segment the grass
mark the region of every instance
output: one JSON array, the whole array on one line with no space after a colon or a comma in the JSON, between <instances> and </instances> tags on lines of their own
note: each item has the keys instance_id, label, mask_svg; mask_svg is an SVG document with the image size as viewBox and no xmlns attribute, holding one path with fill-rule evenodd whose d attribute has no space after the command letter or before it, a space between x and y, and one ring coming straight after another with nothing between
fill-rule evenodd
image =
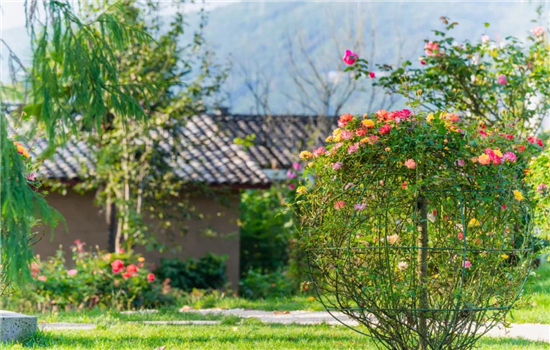
<instances>
[{"instance_id":1,"label":"grass","mask_svg":"<svg viewBox=\"0 0 550 350\"><path fill-rule=\"evenodd\" d=\"M85 349L120 350L157 349L166 345L166 350L183 349L297 349L377 349L369 339L344 327L325 325L308 326L263 324L254 320L245 320L230 324L212 326L148 325L136 323L122 323L89 331L59 331L41 332L32 338L21 344L0 344L0 349L32 349L81 350ZM484 338L479 342L480 350L515 349L535 350L549 349L549 345L542 342L534 342L518 339Z\"/></svg>"},{"instance_id":2,"label":"grass","mask_svg":"<svg viewBox=\"0 0 550 350\"><path fill-rule=\"evenodd\" d=\"M57 330L37 333L34 337L19 344L0 344L0 349L80 349L123 350L156 349L166 346L166 350L179 349L247 349L253 348L264 349L376 349L371 340L342 326L318 325L313 326L264 324L254 319L243 320L233 316L205 315L190 312L182 313L175 308L166 308L154 313L141 313L127 314L116 311L94 310L82 312L62 312L38 314L40 322L65 322L92 323L99 326L94 330ZM510 321L517 323L550 323L550 263L546 262L529 279L522 299L510 316ZM283 310L323 310L322 305L308 296L298 296L289 298L262 300L250 300L232 297L222 297L216 296L205 301L195 300L191 305L207 307L257 309L270 311ZM482 338L478 344L480 350L515 349L523 349L527 350L550 349L550 345L543 342L536 342L520 339ZM140 323L146 320L221 320L221 325L153 325Z\"/></svg>"},{"instance_id":3,"label":"grass","mask_svg":"<svg viewBox=\"0 0 550 350\"><path fill-rule=\"evenodd\" d=\"M533 276L530 277L526 285L525 290L521 299L508 317L509 321L516 323L537 323L550 324L550 262L545 262L538 269L533 272Z\"/></svg>"}]
</instances>

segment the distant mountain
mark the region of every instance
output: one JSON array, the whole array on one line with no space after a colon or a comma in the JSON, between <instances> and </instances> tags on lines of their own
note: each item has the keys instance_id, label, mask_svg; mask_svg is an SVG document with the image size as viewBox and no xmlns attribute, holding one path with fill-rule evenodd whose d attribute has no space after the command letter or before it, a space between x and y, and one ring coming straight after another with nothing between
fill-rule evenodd
<instances>
[{"instance_id":1,"label":"distant mountain","mask_svg":"<svg viewBox=\"0 0 550 350\"><path fill-rule=\"evenodd\" d=\"M460 24L454 31L456 39L477 41L483 33L496 39L512 35L523 38L534 25L531 20L537 18L536 9L537 4L510 2L387 2L360 3L346 2L241 2L218 7L210 11L208 24L205 30L207 39L215 54L217 61L224 64L231 63L232 69L224 88L231 111L241 113L254 112L254 101L244 83L243 70L247 70L250 76L260 75L262 81L267 81L272 92L269 100L273 113L307 113L300 105L288 97L299 95L299 90L293 80L289 60L289 42L293 42L299 69L306 69L307 65L298 48L298 40L302 38L304 49L323 75L337 77L336 70L344 68L340 58L344 49L350 48L373 63L395 63L399 57L415 61L423 52L423 39L434 38L432 30L442 28L439 17L447 16ZM21 27L4 30L3 37L21 57L29 57L28 39L22 22ZM362 92L355 94L345 106L345 110L357 113L364 112L366 100L370 93L368 84ZM362 33L365 47L356 47L349 39L348 32ZM191 14L190 27L195 27L196 21ZM3 73L8 70L4 58L2 64ZM548 24L548 18L543 18L541 24ZM490 22L490 28L485 28L483 22Z\"/></svg>"}]
</instances>

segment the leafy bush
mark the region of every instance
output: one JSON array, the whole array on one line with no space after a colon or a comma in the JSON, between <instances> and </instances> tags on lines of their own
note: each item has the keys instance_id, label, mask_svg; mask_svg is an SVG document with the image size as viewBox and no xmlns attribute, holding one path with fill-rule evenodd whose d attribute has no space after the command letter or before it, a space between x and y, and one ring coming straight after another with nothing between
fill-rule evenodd
<instances>
[{"instance_id":1,"label":"leafy bush","mask_svg":"<svg viewBox=\"0 0 550 350\"><path fill-rule=\"evenodd\" d=\"M25 289L19 289L7 297L7 304L19 309L42 310L59 310L92 308L97 306L120 309L132 309L157 307L175 302L176 295L165 281L161 283L154 274L149 272L144 258L131 252L107 253L100 251L91 252L84 249L85 243L76 240L72 250L73 268L67 268L67 263L63 250L58 250L55 256L42 262L38 256L31 266L31 271L34 278L34 287Z\"/></svg>"},{"instance_id":2,"label":"leafy bush","mask_svg":"<svg viewBox=\"0 0 550 350\"><path fill-rule=\"evenodd\" d=\"M240 283L240 292L243 297L253 299L273 297L284 297L292 295L296 292L296 286L286 273L286 271L280 269L266 274L259 270L249 270L245 277L241 278Z\"/></svg>"},{"instance_id":3,"label":"leafy bush","mask_svg":"<svg viewBox=\"0 0 550 350\"><path fill-rule=\"evenodd\" d=\"M327 139L328 146L300 153L308 162L304 185L298 188L297 209L302 221L301 241L313 272L314 286L328 309L342 312L360 323L388 349L469 349L480 334L500 322L518 297L530 266L531 248L527 239L531 233L530 215L532 207L525 175L531 156L543 148L542 141L532 136L524 140L515 125L507 124L499 131L481 121L466 124L458 114L445 112L427 113L404 110L391 112L381 110L363 116L341 115L337 128Z\"/></svg>"},{"instance_id":4,"label":"leafy bush","mask_svg":"<svg viewBox=\"0 0 550 350\"><path fill-rule=\"evenodd\" d=\"M243 275L251 269L260 269L269 272L285 267L288 262L289 254L289 240L295 237L294 220L294 214L286 207L289 202L290 191L287 187L274 185L268 190L248 190L242 192L240 209L241 213L241 222L240 235L241 239L240 266Z\"/></svg>"},{"instance_id":5,"label":"leafy bush","mask_svg":"<svg viewBox=\"0 0 550 350\"><path fill-rule=\"evenodd\" d=\"M387 65L378 65L379 69L390 74L381 76L375 84L386 88L389 92L401 94L410 99L414 99L421 91L423 107L432 110L454 110L463 111L463 117L475 122L479 117L489 125L511 122L515 123L518 133L525 136L539 129L543 117L547 115L550 108L550 72L548 42L548 35L544 28L539 26L533 28L525 43L516 38L509 36L502 40L493 40L487 35L483 35L479 41L458 43L451 32L459 24L442 17L444 28L440 30L434 30L435 38L425 40L425 55L416 62L405 61L401 67L394 67ZM357 63L347 69L356 71L362 75L369 76L368 62L359 59Z\"/></svg>"},{"instance_id":6,"label":"leafy bush","mask_svg":"<svg viewBox=\"0 0 550 350\"><path fill-rule=\"evenodd\" d=\"M160 266L155 270L155 274L161 279L168 279L172 287L185 291L190 291L194 289L216 289L224 287L226 283L226 262L227 256L219 256L209 253L204 257L199 259L191 258L185 261L174 259L161 259Z\"/></svg>"}]
</instances>

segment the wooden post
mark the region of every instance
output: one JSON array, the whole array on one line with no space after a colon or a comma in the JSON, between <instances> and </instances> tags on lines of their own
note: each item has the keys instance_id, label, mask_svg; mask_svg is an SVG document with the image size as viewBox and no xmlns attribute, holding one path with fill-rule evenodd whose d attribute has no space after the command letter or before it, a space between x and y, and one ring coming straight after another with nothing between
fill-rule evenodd
<instances>
[{"instance_id":1,"label":"wooden post","mask_svg":"<svg viewBox=\"0 0 550 350\"><path fill-rule=\"evenodd\" d=\"M428 247L428 232L427 209L427 201L422 190L418 198L417 207L420 218L419 226L420 234L418 242L418 250L417 257L418 269L417 274L419 286L419 308L422 310L427 310L429 306L428 303L428 297L425 285L428 273L428 251L424 248ZM427 336L428 334L427 317L427 311L419 311L418 331L420 336L419 343L419 350L428 350Z\"/></svg>"}]
</instances>

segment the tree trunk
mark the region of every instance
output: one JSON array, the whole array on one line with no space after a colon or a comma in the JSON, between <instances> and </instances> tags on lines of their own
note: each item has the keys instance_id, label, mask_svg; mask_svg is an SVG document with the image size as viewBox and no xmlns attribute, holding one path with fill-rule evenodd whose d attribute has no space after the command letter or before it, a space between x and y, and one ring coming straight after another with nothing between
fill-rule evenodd
<instances>
[{"instance_id":1,"label":"tree trunk","mask_svg":"<svg viewBox=\"0 0 550 350\"><path fill-rule=\"evenodd\" d=\"M111 252L116 252L116 243L117 223L117 209L116 204L110 202L110 199L106 205L106 219L108 226L108 250Z\"/></svg>"}]
</instances>

